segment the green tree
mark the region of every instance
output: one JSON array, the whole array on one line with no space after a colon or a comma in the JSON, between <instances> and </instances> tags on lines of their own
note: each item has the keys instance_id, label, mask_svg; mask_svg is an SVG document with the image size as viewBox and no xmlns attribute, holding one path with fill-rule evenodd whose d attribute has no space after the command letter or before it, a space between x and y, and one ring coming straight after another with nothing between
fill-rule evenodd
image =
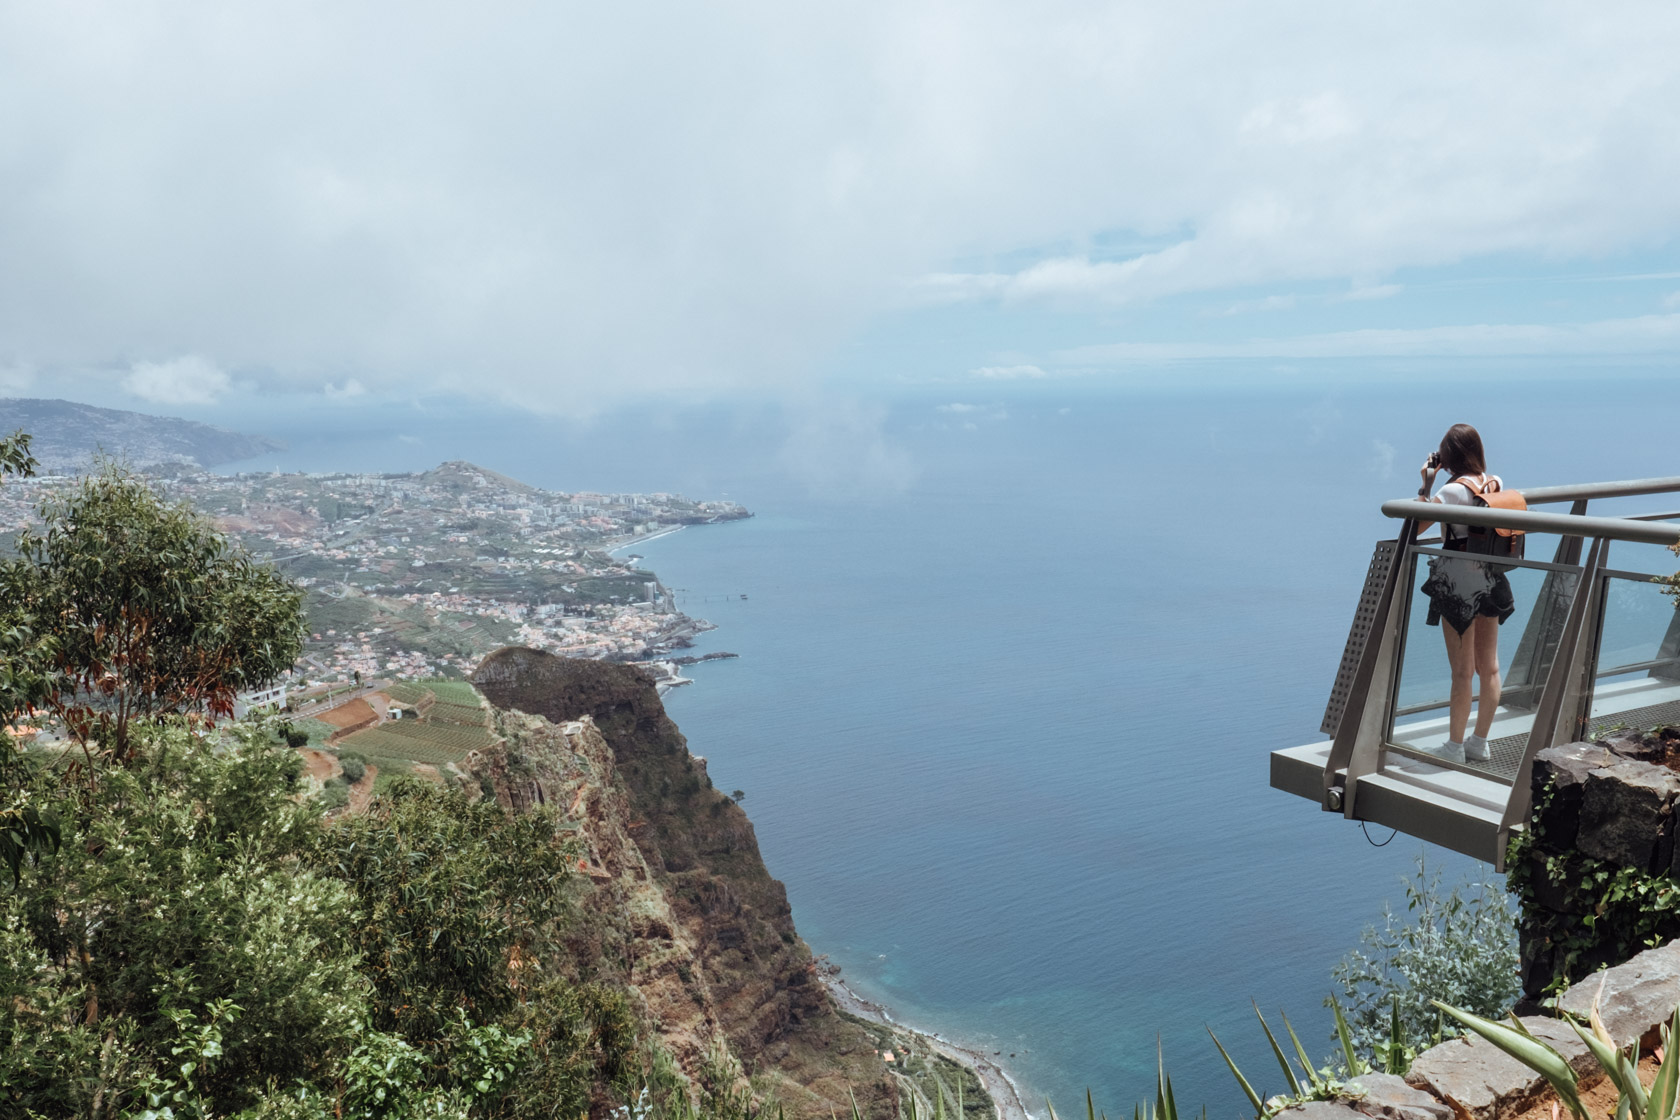
<instances>
[{"instance_id":1,"label":"green tree","mask_svg":"<svg viewBox=\"0 0 1680 1120\"><path fill-rule=\"evenodd\" d=\"M51 676L40 667L51 646L38 634L4 572L0 568L0 716L30 710L50 693ZM20 878L22 862L29 851L55 851L61 842L57 819L14 794L13 803L0 811L0 856L13 874L14 885ZM0 440L0 482L8 475L33 476L37 463L30 450L31 437L21 430ZM6 752L4 766L15 771L4 721L0 719L0 752Z\"/></svg>"},{"instance_id":2,"label":"green tree","mask_svg":"<svg viewBox=\"0 0 1680 1120\"><path fill-rule=\"evenodd\" d=\"M0 437L0 475L15 474L25 477L33 475L38 464L31 452L31 435L20 430L9 436Z\"/></svg>"},{"instance_id":3,"label":"green tree","mask_svg":"<svg viewBox=\"0 0 1680 1120\"><path fill-rule=\"evenodd\" d=\"M95 790L71 789L41 774L32 793L75 824L76 835L0 904L0 1101L46 1116L96 1115L100 1097L105 1115L125 1115L144 1103L145 1091L184 1093L218 1116L256 1103L269 1083L330 1085L362 1035L371 991L342 932L354 923L353 896L340 881L317 873L300 857L320 822L296 797L302 764L295 752L268 747L253 728L213 746L200 741L185 726L139 728L133 766L111 770Z\"/></svg>"},{"instance_id":4,"label":"green tree","mask_svg":"<svg viewBox=\"0 0 1680 1120\"><path fill-rule=\"evenodd\" d=\"M53 678L48 668L53 646L39 631L32 616L25 610L26 586L17 579L20 574L9 565L0 565L0 723L43 702L52 690ZM0 438L0 483L9 475L29 477L34 474L37 463L30 451L31 436L19 430L11 436Z\"/></svg>"},{"instance_id":5,"label":"green tree","mask_svg":"<svg viewBox=\"0 0 1680 1120\"><path fill-rule=\"evenodd\" d=\"M238 690L269 683L290 669L303 648L303 594L282 576L233 546L205 519L185 507L164 503L144 481L109 463L62 495L48 498L39 506L45 528L22 533L16 558L0 566L0 582L26 630L37 638L28 658L33 676L6 698L14 714L20 702L41 704L61 718L85 748L92 743L124 763L132 752L132 724L159 714L199 710L217 716L229 715Z\"/></svg>"},{"instance_id":6,"label":"green tree","mask_svg":"<svg viewBox=\"0 0 1680 1120\"><path fill-rule=\"evenodd\" d=\"M549 809L517 813L412 779L399 779L364 812L320 832L314 858L323 870L341 877L356 897L359 918L348 930L372 986L372 1024L434 1055L430 1076L440 1090L477 1090L482 1076L460 1072L481 1062L485 1033L499 1028L529 1039L520 1063L517 1092L508 1081L487 1115L570 1117L583 1114L600 1093L623 1102L640 1076L637 1017L622 991L604 985L575 983L566 975L575 965L561 939L576 916L570 875L576 853ZM461 1018L483 1025L471 1046L460 1041Z\"/></svg>"}]
</instances>

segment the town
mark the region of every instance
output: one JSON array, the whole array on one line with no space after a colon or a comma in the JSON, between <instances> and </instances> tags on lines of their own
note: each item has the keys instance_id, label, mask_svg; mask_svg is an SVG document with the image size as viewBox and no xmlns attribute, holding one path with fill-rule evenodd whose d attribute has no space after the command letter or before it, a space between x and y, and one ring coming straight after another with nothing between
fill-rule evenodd
<instances>
[{"instance_id":1,"label":"town","mask_svg":"<svg viewBox=\"0 0 1680 1120\"><path fill-rule=\"evenodd\" d=\"M749 511L732 502L698 502L670 494L561 493L541 490L469 463L451 462L418 474L213 474L186 467L153 467L147 474L164 498L192 506L258 559L272 563L306 590L310 633L290 688L383 678L395 680L467 676L487 652L505 645L524 645L571 657L649 662L665 685L682 680L667 657L711 625L682 614L658 577L611 553L683 526L743 519ZM18 532L37 521L37 503L76 482L71 476L49 474L0 488L0 548L8 548Z\"/></svg>"}]
</instances>

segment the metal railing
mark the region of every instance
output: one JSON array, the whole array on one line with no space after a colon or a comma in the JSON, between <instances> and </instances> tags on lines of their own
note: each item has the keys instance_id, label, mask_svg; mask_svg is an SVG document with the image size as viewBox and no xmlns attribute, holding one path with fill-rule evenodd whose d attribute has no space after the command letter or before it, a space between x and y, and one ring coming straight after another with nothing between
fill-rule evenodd
<instances>
[{"instance_id":1,"label":"metal railing","mask_svg":"<svg viewBox=\"0 0 1680 1120\"><path fill-rule=\"evenodd\" d=\"M1523 489L1528 504L1572 503L1569 513L1506 510L1403 499L1384 502L1382 513L1403 523L1397 540L1379 543L1325 724L1332 740L1323 774L1324 808L1359 820L1359 781L1383 771L1391 753L1452 765L1394 741L1396 718L1446 706L1443 700L1401 705L1399 697L1413 587L1421 560L1450 554L1417 539L1420 526L1429 523L1521 530L1528 535L1557 535L1558 544L1551 562L1471 557L1515 570L1535 570L1542 582L1513 662L1513 707L1533 716L1513 772L1495 777L1510 784L1500 820L1495 865L1501 867L1508 833L1528 820L1533 759L1540 750L1586 735L1596 687L1603 678L1646 671L1660 683L1678 679L1672 669L1680 664L1680 621L1671 622L1660 656L1620 662L1602 670L1597 664L1609 584L1633 574L1608 569L1608 546L1613 540L1671 546L1680 545L1680 515L1587 516L1588 503L1594 500L1680 492L1680 476Z\"/></svg>"}]
</instances>

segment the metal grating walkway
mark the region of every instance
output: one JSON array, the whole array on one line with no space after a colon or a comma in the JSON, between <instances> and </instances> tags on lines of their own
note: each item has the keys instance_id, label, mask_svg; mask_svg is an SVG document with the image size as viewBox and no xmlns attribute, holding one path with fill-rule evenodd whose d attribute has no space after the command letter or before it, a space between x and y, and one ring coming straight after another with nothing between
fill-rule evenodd
<instances>
[{"instance_id":1,"label":"metal grating walkway","mask_svg":"<svg viewBox=\"0 0 1680 1120\"><path fill-rule=\"evenodd\" d=\"M1659 726L1680 726L1680 700L1607 714L1596 718L1591 723L1592 729L1589 738L1599 738L1608 732L1625 729L1647 731Z\"/></svg>"},{"instance_id":2,"label":"metal grating walkway","mask_svg":"<svg viewBox=\"0 0 1680 1120\"><path fill-rule=\"evenodd\" d=\"M1647 731L1660 726L1680 726L1680 700L1606 714L1591 721L1588 739L1597 739L1613 731L1627 729ZM1514 781L1529 738L1528 732L1524 732L1489 741L1491 760L1486 763L1467 762L1466 768L1508 782Z\"/></svg>"}]
</instances>

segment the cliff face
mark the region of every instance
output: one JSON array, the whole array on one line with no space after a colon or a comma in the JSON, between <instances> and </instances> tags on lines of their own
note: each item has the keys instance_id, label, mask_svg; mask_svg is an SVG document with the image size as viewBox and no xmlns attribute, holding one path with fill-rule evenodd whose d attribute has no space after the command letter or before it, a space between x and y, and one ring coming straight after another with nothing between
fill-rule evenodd
<instances>
[{"instance_id":1,"label":"cliff face","mask_svg":"<svg viewBox=\"0 0 1680 1120\"><path fill-rule=\"evenodd\" d=\"M740 808L716 790L664 709L649 677L632 665L564 659L529 649L504 649L484 659L473 682L501 710L506 743L478 760L481 782L510 808L557 803L579 825L587 853L582 871L593 884L587 903L603 920L590 924L591 945L579 945L579 960L597 960L640 993L672 1056L691 1078L699 1075L722 1041L731 1056L796 1115L825 1117L849 1111L851 1092L867 1116L893 1113L898 1095L872 1040L858 1024L837 1015L806 945L797 935L783 886L765 869L751 824Z\"/></svg>"}]
</instances>

